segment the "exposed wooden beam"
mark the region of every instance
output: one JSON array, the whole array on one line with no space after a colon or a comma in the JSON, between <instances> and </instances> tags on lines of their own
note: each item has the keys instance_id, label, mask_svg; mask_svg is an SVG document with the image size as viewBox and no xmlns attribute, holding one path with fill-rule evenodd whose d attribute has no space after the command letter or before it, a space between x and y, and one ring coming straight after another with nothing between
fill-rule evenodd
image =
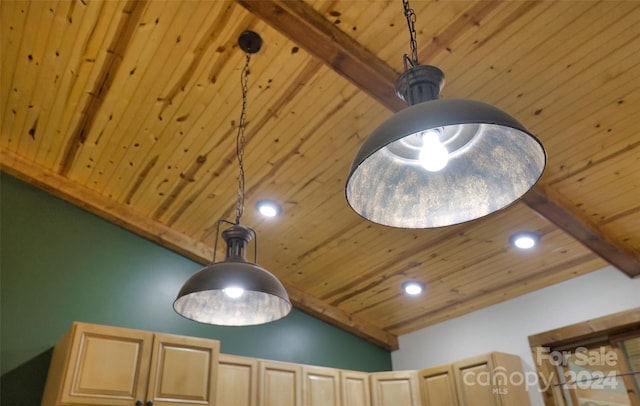
<instances>
[{"instance_id":1,"label":"exposed wooden beam","mask_svg":"<svg viewBox=\"0 0 640 406\"><path fill-rule=\"evenodd\" d=\"M640 276L640 258L628 251L622 246L606 238L606 235L587 219L568 209L570 203L566 201L560 196L552 195L541 186L536 186L521 198L522 202L549 221L573 237L602 258L632 278Z\"/></svg>"},{"instance_id":2,"label":"exposed wooden beam","mask_svg":"<svg viewBox=\"0 0 640 406\"><path fill-rule=\"evenodd\" d=\"M288 38L293 41L395 113L407 106L396 96L394 91L397 72L342 31L307 4L301 1L281 0L235 0L241 5ZM542 186L536 186L522 199L530 208L582 243L592 251L629 276L637 278L640 274L640 258L609 239L600 231L586 220L567 208L568 203L549 198ZM486 8L473 9L468 12L469 21L486 14ZM456 26L456 30L464 29Z\"/></svg>"},{"instance_id":3,"label":"exposed wooden beam","mask_svg":"<svg viewBox=\"0 0 640 406\"><path fill-rule=\"evenodd\" d=\"M0 170L29 184L33 185L139 235L157 243L203 265L210 263L213 256L213 248L174 230L161 222L148 218L123 205L117 203L57 173L40 167L9 150L0 147ZM292 301L296 307L312 315L391 351L399 349L397 337L355 316L348 314L341 310L305 293L297 288L284 284Z\"/></svg>"},{"instance_id":4,"label":"exposed wooden beam","mask_svg":"<svg viewBox=\"0 0 640 406\"><path fill-rule=\"evenodd\" d=\"M239 4L326 64L331 68L392 111L398 111L407 107L406 103L398 98L395 94L395 80L400 74L342 31L307 4L301 1L287 1L237 0Z\"/></svg>"}]
</instances>

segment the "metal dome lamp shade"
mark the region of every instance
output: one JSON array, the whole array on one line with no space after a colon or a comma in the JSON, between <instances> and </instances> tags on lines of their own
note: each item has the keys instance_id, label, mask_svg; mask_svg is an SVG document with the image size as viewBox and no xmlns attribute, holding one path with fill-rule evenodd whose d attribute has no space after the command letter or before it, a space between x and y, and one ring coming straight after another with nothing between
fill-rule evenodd
<instances>
[{"instance_id":1,"label":"metal dome lamp shade","mask_svg":"<svg viewBox=\"0 0 640 406\"><path fill-rule=\"evenodd\" d=\"M245 139L244 132L246 125L246 109L248 69L251 54L260 50L262 39L255 33L246 31L240 35L239 44L246 54L246 62L241 76L243 103L241 116L236 139L236 149L239 166L238 187L238 198L235 223L224 220L218 222L214 252L214 261L216 257L220 225L226 223L232 225L221 233L227 245L225 261L214 262L193 275L182 287L173 305L175 311L183 317L202 323L229 326L244 326L261 324L281 319L290 313L292 306L286 291L280 281L272 274L255 263L249 262L246 257L246 248L250 241L256 238L256 231L240 224L244 208L244 170L243 159ZM257 260L257 240L254 252L254 260Z\"/></svg>"},{"instance_id":2,"label":"metal dome lamp shade","mask_svg":"<svg viewBox=\"0 0 640 406\"><path fill-rule=\"evenodd\" d=\"M479 218L508 206L532 188L541 176L546 163L546 153L541 143L520 123L506 113L488 104L469 100L438 100L444 81L444 73L438 67L418 64L415 34L415 14L406 0L402 0L411 36L412 57L404 56L405 71L396 81L396 94L410 105L379 126L362 145L353 162L346 184L345 192L348 203L361 216L375 223L400 228L433 228L457 224Z\"/></svg>"}]
</instances>

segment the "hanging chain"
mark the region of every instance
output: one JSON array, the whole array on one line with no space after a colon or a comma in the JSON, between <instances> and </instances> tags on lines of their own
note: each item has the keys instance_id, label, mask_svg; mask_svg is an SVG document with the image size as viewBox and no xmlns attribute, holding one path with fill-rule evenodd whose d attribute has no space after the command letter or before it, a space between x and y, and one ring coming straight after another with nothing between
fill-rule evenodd
<instances>
[{"instance_id":1,"label":"hanging chain","mask_svg":"<svg viewBox=\"0 0 640 406\"><path fill-rule=\"evenodd\" d=\"M245 177L244 176L244 151L246 139L245 137L246 119L247 95L248 87L249 65L251 54L247 51L245 64L243 68L241 76L242 98L242 107L236 139L236 153L239 167L238 184L238 199L236 209L236 224L239 224L244 210Z\"/></svg>"},{"instance_id":2,"label":"hanging chain","mask_svg":"<svg viewBox=\"0 0 640 406\"><path fill-rule=\"evenodd\" d=\"M417 45L415 25L416 19L416 15L414 11L410 6L408 0L403 0L404 13L406 18L409 30L410 36L410 43L412 54L410 62L414 66L418 66L418 58ZM409 56L405 55L405 71L406 69L406 60Z\"/></svg>"}]
</instances>

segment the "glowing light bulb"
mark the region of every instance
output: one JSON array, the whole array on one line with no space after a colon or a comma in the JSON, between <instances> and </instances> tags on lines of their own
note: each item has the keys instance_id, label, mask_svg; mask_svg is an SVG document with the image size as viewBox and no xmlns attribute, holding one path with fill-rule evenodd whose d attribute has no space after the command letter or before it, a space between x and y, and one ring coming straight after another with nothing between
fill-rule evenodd
<instances>
[{"instance_id":1,"label":"glowing light bulb","mask_svg":"<svg viewBox=\"0 0 640 406\"><path fill-rule=\"evenodd\" d=\"M434 172L439 171L447 165L448 159L448 152L445 146L440 142L439 135L439 131L433 129L429 129L423 133L422 137L423 139L423 145L419 154L419 163L428 171Z\"/></svg>"},{"instance_id":2,"label":"glowing light bulb","mask_svg":"<svg viewBox=\"0 0 640 406\"><path fill-rule=\"evenodd\" d=\"M227 296L233 299L236 299L242 296L244 289L237 287L227 287L229 288L224 288L223 291Z\"/></svg>"}]
</instances>

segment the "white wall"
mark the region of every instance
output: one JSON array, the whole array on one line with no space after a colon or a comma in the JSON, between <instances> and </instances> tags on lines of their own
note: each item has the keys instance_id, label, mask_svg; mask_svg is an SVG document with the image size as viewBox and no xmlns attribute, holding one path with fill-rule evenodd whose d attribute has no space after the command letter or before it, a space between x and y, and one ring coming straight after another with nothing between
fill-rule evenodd
<instances>
[{"instance_id":1,"label":"white wall","mask_svg":"<svg viewBox=\"0 0 640 406\"><path fill-rule=\"evenodd\" d=\"M519 355L522 359L524 372L536 370L528 341L528 336L591 319L634 308L640 307L640 278L631 279L615 268L608 267L501 303L399 337L399 350L392 353L393 370L414 370L451 362L472 356L497 351ZM529 388L529 395L533 406L543 406L542 397L535 386Z\"/></svg>"}]
</instances>

